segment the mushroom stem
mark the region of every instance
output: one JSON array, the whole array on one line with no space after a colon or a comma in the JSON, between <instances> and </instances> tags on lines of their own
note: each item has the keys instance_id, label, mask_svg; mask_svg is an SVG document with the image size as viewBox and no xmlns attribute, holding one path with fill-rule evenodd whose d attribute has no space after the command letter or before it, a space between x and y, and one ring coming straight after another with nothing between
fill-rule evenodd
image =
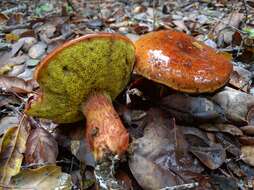
<instances>
[{"instance_id":1,"label":"mushroom stem","mask_svg":"<svg viewBox=\"0 0 254 190\"><path fill-rule=\"evenodd\" d=\"M100 178L104 178L103 181L107 183L112 183L113 176L114 172L114 167L116 158L118 158L127 150L129 142L129 135L126 129L123 125L119 117L112 104L110 97L104 92L96 92L92 94L82 106L82 111L86 118L86 132L85 136L92 150L96 163L97 163L96 178L101 180ZM105 172L108 174L105 180ZM99 167L102 172L98 171Z\"/></svg>"}]
</instances>

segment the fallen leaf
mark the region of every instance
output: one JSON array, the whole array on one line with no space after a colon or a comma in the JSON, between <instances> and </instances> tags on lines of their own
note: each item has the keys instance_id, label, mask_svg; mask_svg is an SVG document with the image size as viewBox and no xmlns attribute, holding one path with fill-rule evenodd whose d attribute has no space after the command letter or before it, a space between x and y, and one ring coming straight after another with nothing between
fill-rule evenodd
<instances>
[{"instance_id":1,"label":"fallen leaf","mask_svg":"<svg viewBox=\"0 0 254 190\"><path fill-rule=\"evenodd\" d=\"M252 136L242 136L240 137L239 138L239 142L243 145L254 145L254 137Z\"/></svg>"},{"instance_id":2,"label":"fallen leaf","mask_svg":"<svg viewBox=\"0 0 254 190\"><path fill-rule=\"evenodd\" d=\"M202 123L206 123L211 121L221 123L226 121L224 110L219 106L206 98L202 97L193 97L188 95L182 94L172 94L162 99L160 102L161 107L170 113L180 123L193 124Z\"/></svg>"},{"instance_id":3,"label":"fallen leaf","mask_svg":"<svg viewBox=\"0 0 254 190\"><path fill-rule=\"evenodd\" d=\"M29 49L28 54L31 58L36 59L42 56L46 51L47 46L46 44L42 42L39 42L35 44Z\"/></svg>"},{"instance_id":4,"label":"fallen leaf","mask_svg":"<svg viewBox=\"0 0 254 190\"><path fill-rule=\"evenodd\" d=\"M10 187L13 186L17 189L34 189L38 190L55 189L67 190L72 189L71 175L61 172L61 168L58 166L52 165L48 165L50 166L45 166L35 169L25 169L23 170L17 175L12 178L10 183Z\"/></svg>"},{"instance_id":5,"label":"fallen leaf","mask_svg":"<svg viewBox=\"0 0 254 190\"><path fill-rule=\"evenodd\" d=\"M51 164L55 164L58 153L58 145L57 143L51 134L43 128L41 127L36 127L35 129L31 130L31 131L27 140L26 146L26 150L25 155L24 154L26 164L35 164L33 163L40 164L44 164L46 163Z\"/></svg>"},{"instance_id":6,"label":"fallen leaf","mask_svg":"<svg viewBox=\"0 0 254 190\"><path fill-rule=\"evenodd\" d=\"M24 44L24 41L20 40L19 40L12 45L11 56L15 56L17 54Z\"/></svg>"},{"instance_id":7,"label":"fallen leaf","mask_svg":"<svg viewBox=\"0 0 254 190\"><path fill-rule=\"evenodd\" d=\"M183 20L175 20L173 21L172 21L176 26L177 29L181 31L185 31L186 33L190 33L189 29L188 29Z\"/></svg>"},{"instance_id":8,"label":"fallen leaf","mask_svg":"<svg viewBox=\"0 0 254 190\"><path fill-rule=\"evenodd\" d=\"M225 162L226 158L226 153L224 148L219 144L214 144L210 147L198 147L192 146L190 149L191 152L206 166L210 169L213 170L218 168Z\"/></svg>"},{"instance_id":9,"label":"fallen leaf","mask_svg":"<svg viewBox=\"0 0 254 190\"><path fill-rule=\"evenodd\" d=\"M237 9L236 11L234 11L230 14L228 14L228 16L224 18L223 18L221 22L219 20L219 24L215 27L214 31L216 31L218 33L225 28L229 26L231 26L237 28L238 28L239 25L242 21L244 17L244 14L239 12L238 11Z\"/></svg>"},{"instance_id":10,"label":"fallen leaf","mask_svg":"<svg viewBox=\"0 0 254 190\"><path fill-rule=\"evenodd\" d=\"M242 125L246 125L247 123L246 117L249 110L253 105L254 107L254 96L248 94L243 92L232 89L233 88L226 87L225 89L219 92L214 96L213 95L212 100L222 107L224 109L226 113L226 117L235 124Z\"/></svg>"},{"instance_id":11,"label":"fallen leaf","mask_svg":"<svg viewBox=\"0 0 254 190\"><path fill-rule=\"evenodd\" d=\"M193 127L189 127L181 126L181 128L185 136L185 137L191 146L187 149L191 152L206 166L210 169L214 170L215 169L219 168L225 161L226 157L226 153L224 148L220 144L211 142L206 134L206 133L197 128Z\"/></svg>"},{"instance_id":12,"label":"fallen leaf","mask_svg":"<svg viewBox=\"0 0 254 190\"><path fill-rule=\"evenodd\" d=\"M143 156L136 154L130 158L129 162L129 166L133 174L137 181L142 187L143 188L147 190L161 189L168 186L172 186L177 185L177 176L172 172L162 168L150 160Z\"/></svg>"},{"instance_id":13,"label":"fallen leaf","mask_svg":"<svg viewBox=\"0 0 254 190\"><path fill-rule=\"evenodd\" d=\"M239 67L234 66L234 70L231 75L230 78L229 84L230 84L235 87L245 92L248 92L252 81L252 73L249 71L243 68L238 66Z\"/></svg>"},{"instance_id":14,"label":"fallen leaf","mask_svg":"<svg viewBox=\"0 0 254 190\"><path fill-rule=\"evenodd\" d=\"M14 64L5 64L4 66L0 67L0 76L8 73L8 72L12 71L12 70L14 66Z\"/></svg>"},{"instance_id":15,"label":"fallen leaf","mask_svg":"<svg viewBox=\"0 0 254 190\"><path fill-rule=\"evenodd\" d=\"M254 126L252 125L246 125L248 126L244 126L240 128L246 135L254 135Z\"/></svg>"},{"instance_id":16,"label":"fallen leaf","mask_svg":"<svg viewBox=\"0 0 254 190\"><path fill-rule=\"evenodd\" d=\"M254 147L252 146L242 146L241 149L241 159L246 163L252 166L254 166Z\"/></svg>"},{"instance_id":17,"label":"fallen leaf","mask_svg":"<svg viewBox=\"0 0 254 190\"><path fill-rule=\"evenodd\" d=\"M7 185L8 185L11 179L11 177L19 173L21 165L23 158L23 153L25 152L26 148L26 141L29 134L29 131L30 127L26 119L27 118L23 118L18 126L10 128L7 131L4 135L2 139L2 143L0 149L0 184Z\"/></svg>"},{"instance_id":18,"label":"fallen leaf","mask_svg":"<svg viewBox=\"0 0 254 190\"><path fill-rule=\"evenodd\" d=\"M9 73L8 71L8 76L13 76L13 77L17 76L25 71L26 65L25 64L22 64L18 65L14 65L11 71Z\"/></svg>"},{"instance_id":19,"label":"fallen leaf","mask_svg":"<svg viewBox=\"0 0 254 190\"><path fill-rule=\"evenodd\" d=\"M100 29L103 25L103 21L100 19L95 19L93 20L89 20L87 23L87 27L91 29Z\"/></svg>"},{"instance_id":20,"label":"fallen leaf","mask_svg":"<svg viewBox=\"0 0 254 190\"><path fill-rule=\"evenodd\" d=\"M22 79L26 81L32 80L33 76L33 74L34 68L31 68L27 67L24 72L18 75L17 77Z\"/></svg>"},{"instance_id":21,"label":"fallen leaf","mask_svg":"<svg viewBox=\"0 0 254 190\"><path fill-rule=\"evenodd\" d=\"M0 13L0 24L4 24L9 18L8 16L2 13Z\"/></svg>"},{"instance_id":22,"label":"fallen leaf","mask_svg":"<svg viewBox=\"0 0 254 190\"><path fill-rule=\"evenodd\" d=\"M248 125L254 125L254 106L250 108L247 114L246 120L247 118Z\"/></svg>"},{"instance_id":23,"label":"fallen leaf","mask_svg":"<svg viewBox=\"0 0 254 190\"><path fill-rule=\"evenodd\" d=\"M28 82L20 78L8 76L0 76L0 89L1 89L6 92L26 93L32 92L33 88L33 84L30 82Z\"/></svg>"},{"instance_id":24,"label":"fallen leaf","mask_svg":"<svg viewBox=\"0 0 254 190\"><path fill-rule=\"evenodd\" d=\"M86 165L94 167L95 166L95 162L91 151L88 143L84 138L84 123L80 122L79 123L75 123L75 128L71 128L73 127L69 125L60 126L55 129L53 135L60 146L65 148L71 152L72 154L76 156L79 161L86 164Z\"/></svg>"},{"instance_id":25,"label":"fallen leaf","mask_svg":"<svg viewBox=\"0 0 254 190\"><path fill-rule=\"evenodd\" d=\"M182 132L180 128L174 124L174 120L169 119L166 113L161 111L158 109L150 109L147 113L148 122L145 128L143 137L136 139L134 139L130 147L130 156L129 165L133 175L141 186L146 189L158 189L164 187L182 183L181 179L185 179L187 181L191 181L190 178L186 174L187 172L194 173L199 173L204 170L202 166L195 157L188 152L188 145ZM160 177L155 177L158 175Z\"/></svg>"},{"instance_id":26,"label":"fallen leaf","mask_svg":"<svg viewBox=\"0 0 254 190\"><path fill-rule=\"evenodd\" d=\"M6 41L9 42L13 42L18 41L19 38L20 37L14 34L10 33L11 34L6 34L5 37Z\"/></svg>"},{"instance_id":27,"label":"fallen leaf","mask_svg":"<svg viewBox=\"0 0 254 190\"><path fill-rule=\"evenodd\" d=\"M241 130L242 128L239 129L239 128L233 125L229 124L212 124L206 123L208 124L204 124L197 126L200 128L206 131L213 132L221 132L228 133L235 136L242 136L243 134L243 132Z\"/></svg>"},{"instance_id":28,"label":"fallen leaf","mask_svg":"<svg viewBox=\"0 0 254 190\"><path fill-rule=\"evenodd\" d=\"M16 125L18 125L19 121L20 118L16 115L9 115L7 116L6 116L2 118L1 117L0 124L0 136L4 134L6 130Z\"/></svg>"},{"instance_id":29,"label":"fallen leaf","mask_svg":"<svg viewBox=\"0 0 254 190\"><path fill-rule=\"evenodd\" d=\"M219 143L224 147L226 151L230 153L237 158L239 158L241 153L240 152L240 144L236 138L235 137L228 134L218 133L220 132L216 133L216 138Z\"/></svg>"},{"instance_id":30,"label":"fallen leaf","mask_svg":"<svg viewBox=\"0 0 254 190\"><path fill-rule=\"evenodd\" d=\"M235 178L231 177L227 177L215 175L213 175L212 178L211 182L212 186L213 187L217 190L238 190L238 186L236 181Z\"/></svg>"}]
</instances>

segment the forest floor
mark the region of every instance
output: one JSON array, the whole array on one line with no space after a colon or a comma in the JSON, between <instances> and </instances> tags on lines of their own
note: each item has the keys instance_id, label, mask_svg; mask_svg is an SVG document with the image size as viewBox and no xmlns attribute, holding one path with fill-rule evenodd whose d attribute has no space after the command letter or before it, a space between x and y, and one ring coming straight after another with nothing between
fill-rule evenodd
<instances>
[{"instance_id":1,"label":"forest floor","mask_svg":"<svg viewBox=\"0 0 254 190\"><path fill-rule=\"evenodd\" d=\"M243 190L254 189L254 85L253 81L254 71L254 0L149 0L145 1L135 0L102 1L94 0L6 0L0 2L0 158L0 189L96 189L94 173L95 162L87 142L84 138L85 121L69 124L57 124L49 120L27 116L23 111L38 91L39 85L33 78L33 72L42 59L66 41L91 33L100 32L120 33L126 36L134 42L146 33L162 30L176 30L187 34L220 52L233 63L233 72L226 86L212 93L190 95L175 91L165 86L146 79L133 73L130 83L113 103L130 135L130 145L125 157L118 166L114 177L123 184L124 189L143 190L175 190L186 189L209 190Z\"/></svg>"}]
</instances>

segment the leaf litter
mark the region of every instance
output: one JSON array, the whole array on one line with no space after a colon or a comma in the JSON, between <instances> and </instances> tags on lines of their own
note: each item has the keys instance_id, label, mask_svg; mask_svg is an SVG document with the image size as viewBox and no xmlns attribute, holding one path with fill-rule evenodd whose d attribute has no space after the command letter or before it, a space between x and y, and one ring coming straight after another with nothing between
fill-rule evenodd
<instances>
[{"instance_id":1,"label":"leaf litter","mask_svg":"<svg viewBox=\"0 0 254 190\"><path fill-rule=\"evenodd\" d=\"M240 189L245 190L253 188L254 173L253 148L254 142L253 131L253 109L254 101L253 96L254 48L253 44L254 24L254 7L253 1L219 1L215 0L203 1L186 1L182 0L164 1L82 1L70 0L61 2L55 1L0 1L0 92L0 140L1 144L0 155L0 186L9 187L46 189L50 187L69 189L94 189L93 165L94 165L89 148L85 141L83 128L84 120L79 124L70 124L66 126L57 125L45 119L21 117L26 103L37 92L38 84L31 80L35 66L52 50L66 41L82 35L94 32L120 32L135 42L142 34L163 29L175 29L191 35L228 56L234 65L234 71L227 86L211 94L195 95L188 95L181 93L177 93L168 88L145 79L138 79L134 73L130 84L115 102L115 106L130 134L132 142L126 158L119 166L118 180L124 181L126 189L196 189L200 190L221 189Z\"/></svg>"}]
</instances>

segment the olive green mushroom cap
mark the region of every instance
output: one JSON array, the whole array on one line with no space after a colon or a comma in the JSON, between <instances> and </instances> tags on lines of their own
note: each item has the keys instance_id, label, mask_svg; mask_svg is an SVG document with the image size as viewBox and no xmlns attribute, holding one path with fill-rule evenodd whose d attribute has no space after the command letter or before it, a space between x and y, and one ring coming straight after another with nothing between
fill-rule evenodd
<instances>
[{"instance_id":1,"label":"olive green mushroom cap","mask_svg":"<svg viewBox=\"0 0 254 190\"><path fill-rule=\"evenodd\" d=\"M113 100L122 91L129 81L135 59L135 49L133 43L127 38L119 34L103 33L86 35L68 42L59 47L43 59L36 69L34 77L39 83L41 91L41 95L31 102L27 108L26 113L33 116L50 119L58 123L70 123L80 120L82 117L80 106L87 98L90 94L96 91L106 92Z\"/></svg>"}]
</instances>

